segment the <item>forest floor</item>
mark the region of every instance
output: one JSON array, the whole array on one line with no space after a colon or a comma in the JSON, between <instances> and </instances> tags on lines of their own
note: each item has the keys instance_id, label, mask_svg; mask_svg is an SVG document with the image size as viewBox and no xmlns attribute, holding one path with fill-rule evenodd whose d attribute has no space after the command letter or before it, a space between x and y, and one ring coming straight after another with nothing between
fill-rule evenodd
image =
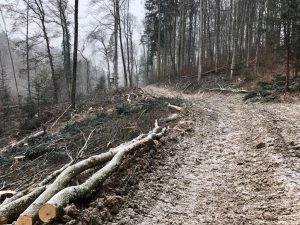
<instances>
[{"instance_id":1,"label":"forest floor","mask_svg":"<svg viewBox=\"0 0 300 225\"><path fill-rule=\"evenodd\" d=\"M182 96L191 107L194 120L193 124L195 131L193 135L187 136L170 148L172 152L169 157L162 158L158 167L150 174L146 174L134 192L130 195L118 214L110 219L109 225L134 224L150 225L155 224L167 225L172 224L187 224L191 225L208 224L250 224L257 225L262 224L299 225L300 217L300 108L299 102L291 103L246 104L242 101L243 95L236 94L203 93L194 95L186 95ZM176 97L178 93L155 87L147 87L146 90L152 94L171 97Z\"/></svg>"}]
</instances>

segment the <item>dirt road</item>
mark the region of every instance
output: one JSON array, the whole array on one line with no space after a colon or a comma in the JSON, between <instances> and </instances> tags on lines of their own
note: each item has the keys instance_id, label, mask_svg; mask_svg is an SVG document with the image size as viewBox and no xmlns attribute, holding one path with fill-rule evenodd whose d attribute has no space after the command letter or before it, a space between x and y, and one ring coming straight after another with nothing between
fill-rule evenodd
<instances>
[{"instance_id":1,"label":"dirt road","mask_svg":"<svg viewBox=\"0 0 300 225\"><path fill-rule=\"evenodd\" d=\"M300 224L300 104L246 104L242 102L242 96L234 94L222 95L215 92L195 95L187 95L183 96L192 107L195 119L194 124L195 133L174 146L171 156L162 162L160 167L147 179L139 184L138 190L128 201L117 216L110 224L137 224L148 225L159 224L163 225L176 224L200 225L205 224L252 224L293 225ZM175 95L177 94L159 88L149 87L146 91L161 95Z\"/></svg>"}]
</instances>

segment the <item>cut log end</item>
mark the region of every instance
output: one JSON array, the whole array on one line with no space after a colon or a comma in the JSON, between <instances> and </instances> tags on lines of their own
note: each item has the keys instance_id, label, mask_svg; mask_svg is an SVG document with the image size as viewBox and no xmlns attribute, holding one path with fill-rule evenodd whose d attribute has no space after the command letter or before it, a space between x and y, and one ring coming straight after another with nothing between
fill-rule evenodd
<instances>
[{"instance_id":1,"label":"cut log end","mask_svg":"<svg viewBox=\"0 0 300 225\"><path fill-rule=\"evenodd\" d=\"M17 220L16 225L33 225L33 220L30 216L24 215L20 215L18 219Z\"/></svg>"},{"instance_id":2,"label":"cut log end","mask_svg":"<svg viewBox=\"0 0 300 225\"><path fill-rule=\"evenodd\" d=\"M47 204L47 203L43 205L39 211L39 216L40 220L44 222L44 223L48 223L50 222L57 217L57 211L56 207L50 204Z\"/></svg>"},{"instance_id":3,"label":"cut log end","mask_svg":"<svg viewBox=\"0 0 300 225\"><path fill-rule=\"evenodd\" d=\"M7 222L8 222L6 217L1 215L0 216L0 224L2 225L3 224L7 224Z\"/></svg>"}]
</instances>

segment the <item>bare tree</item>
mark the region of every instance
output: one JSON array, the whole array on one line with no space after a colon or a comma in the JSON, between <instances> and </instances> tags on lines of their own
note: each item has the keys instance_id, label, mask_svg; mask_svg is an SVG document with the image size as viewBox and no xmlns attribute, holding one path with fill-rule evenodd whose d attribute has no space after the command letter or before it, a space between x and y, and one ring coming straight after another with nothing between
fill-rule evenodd
<instances>
[{"instance_id":1,"label":"bare tree","mask_svg":"<svg viewBox=\"0 0 300 225\"><path fill-rule=\"evenodd\" d=\"M8 32L5 19L3 13L1 9L0 10L1 16L4 28L5 36L7 41L7 45L9 53L10 60L14 78L15 86L17 94L18 102L20 106L21 102L19 90L16 74L15 69L15 65L12 52L10 41L8 34Z\"/></svg>"},{"instance_id":2,"label":"bare tree","mask_svg":"<svg viewBox=\"0 0 300 225\"><path fill-rule=\"evenodd\" d=\"M77 72L77 59L78 41L78 10L79 0L75 0L75 4L74 19L75 23L74 30L74 41L73 60L73 77L72 81L71 98L71 103L73 108L75 108L76 102L76 90Z\"/></svg>"},{"instance_id":3,"label":"bare tree","mask_svg":"<svg viewBox=\"0 0 300 225\"><path fill-rule=\"evenodd\" d=\"M42 30L45 42L46 42L46 46L49 63L51 71L52 80L54 91L53 90L53 95L54 103L58 103L58 79L54 66L53 57L50 45L50 41L46 26L46 12L45 12L43 0L39 0L29 1L23 0L35 15L36 17L39 21L39 25Z\"/></svg>"},{"instance_id":4,"label":"bare tree","mask_svg":"<svg viewBox=\"0 0 300 225\"><path fill-rule=\"evenodd\" d=\"M28 85L27 86L28 92L28 96L30 103L32 100L31 89L30 72L29 53L30 55L29 40L29 0L27 0L26 15L26 57L27 75L27 81Z\"/></svg>"},{"instance_id":5,"label":"bare tree","mask_svg":"<svg viewBox=\"0 0 300 225\"><path fill-rule=\"evenodd\" d=\"M118 14L119 10L119 0L114 0L114 57L113 62L114 60L114 77L113 75L114 83L114 88L117 89L118 89L118 42L119 22Z\"/></svg>"}]
</instances>

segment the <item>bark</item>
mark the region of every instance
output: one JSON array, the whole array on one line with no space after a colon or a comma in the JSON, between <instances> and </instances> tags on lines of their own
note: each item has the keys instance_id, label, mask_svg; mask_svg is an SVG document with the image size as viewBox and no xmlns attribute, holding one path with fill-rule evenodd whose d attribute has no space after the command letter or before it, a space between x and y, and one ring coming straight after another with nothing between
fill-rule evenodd
<instances>
[{"instance_id":1,"label":"bark","mask_svg":"<svg viewBox=\"0 0 300 225\"><path fill-rule=\"evenodd\" d=\"M71 69L71 60L70 39L70 35L67 18L66 13L66 6L63 5L63 0L57 0L57 4L59 9L59 14L60 18L63 37L63 52L64 66L64 70L69 97L71 96L71 83L72 78Z\"/></svg>"},{"instance_id":2,"label":"bark","mask_svg":"<svg viewBox=\"0 0 300 225\"><path fill-rule=\"evenodd\" d=\"M233 79L234 71L236 63L237 51L236 52L237 42L237 21L236 14L237 16L235 3L233 3L233 12L232 12L234 19L233 17L233 21L232 28L233 26L232 37L233 42L232 51L232 56L230 72L230 79Z\"/></svg>"},{"instance_id":3,"label":"bark","mask_svg":"<svg viewBox=\"0 0 300 225\"><path fill-rule=\"evenodd\" d=\"M21 102L19 90L18 85L15 69L15 66L13 57L11 49L10 40L9 38L7 29L5 20L2 12L0 8L0 11L4 27L4 31L7 43L8 50L9 52L9 56L11 61L11 65L13 72L14 80L17 93L18 101L20 107Z\"/></svg>"},{"instance_id":4,"label":"bark","mask_svg":"<svg viewBox=\"0 0 300 225\"><path fill-rule=\"evenodd\" d=\"M221 6L220 1L222 0L216 0L216 26L215 24L216 30L216 37L215 44L216 48L215 53L215 67L216 73L218 72L218 68L220 55L220 16Z\"/></svg>"},{"instance_id":5,"label":"bark","mask_svg":"<svg viewBox=\"0 0 300 225\"><path fill-rule=\"evenodd\" d=\"M114 56L113 60L114 66L114 78L113 76L114 82L114 88L117 89L118 89L118 25L119 21L117 16L117 12L119 8L119 0L114 0Z\"/></svg>"},{"instance_id":6,"label":"bark","mask_svg":"<svg viewBox=\"0 0 300 225\"><path fill-rule=\"evenodd\" d=\"M119 7L117 7L117 12L116 10L117 15L116 15L118 19L119 35L120 47L121 51L122 61L124 76L124 83L125 87L128 87L128 79L126 66L126 62L124 52L123 42L122 38L122 34L121 21L120 16Z\"/></svg>"},{"instance_id":7,"label":"bark","mask_svg":"<svg viewBox=\"0 0 300 225\"><path fill-rule=\"evenodd\" d=\"M61 211L66 205L75 200L85 198L89 196L96 191L99 187L112 173L116 171L121 164L127 154L138 148L148 145L153 143L153 141L161 138L165 134L165 129L161 129L160 127L156 127L153 131L143 138L119 149L118 153L114 156L110 162L97 172L93 175L85 182L81 185L68 187L59 192L55 195L48 201L43 206L39 211L39 217L43 222L48 223L54 220L59 216Z\"/></svg>"},{"instance_id":8,"label":"bark","mask_svg":"<svg viewBox=\"0 0 300 225\"><path fill-rule=\"evenodd\" d=\"M109 51L107 45L106 45L104 37L100 37L100 43L102 44L104 53L104 57L107 65L107 74L106 78L107 80L107 86L110 91L111 87L111 69L110 62Z\"/></svg>"},{"instance_id":9,"label":"bark","mask_svg":"<svg viewBox=\"0 0 300 225\"><path fill-rule=\"evenodd\" d=\"M36 7L36 8L32 5L31 5L30 1L26 1L27 6L31 9L39 20L41 24L40 24L46 44L47 54L51 71L52 80L54 91L53 90L53 95L54 103L58 103L58 80L54 67L53 58L50 45L50 41L46 27L46 17L43 4L43 1L39 0L34 0L33 3Z\"/></svg>"},{"instance_id":10,"label":"bark","mask_svg":"<svg viewBox=\"0 0 300 225\"><path fill-rule=\"evenodd\" d=\"M202 47L202 27L203 19L202 0L199 0L199 7L200 5L199 14L199 32L198 49L198 81L199 83L202 77Z\"/></svg>"},{"instance_id":11,"label":"bark","mask_svg":"<svg viewBox=\"0 0 300 225\"><path fill-rule=\"evenodd\" d=\"M5 224L9 222L12 222L19 214L21 212L27 208L37 197L38 196L45 190L46 186L42 186L42 187L37 188L32 192L18 199L17 200L4 205L5 206L1 206L0 211L0 224Z\"/></svg>"},{"instance_id":12,"label":"bark","mask_svg":"<svg viewBox=\"0 0 300 225\"><path fill-rule=\"evenodd\" d=\"M129 9L130 1L127 1L127 10L126 14L127 12L126 20L124 22L125 37L126 41L126 46L127 62L127 69L129 78L131 77L130 64L130 56L129 58L130 53L129 38ZM125 28L126 26L126 30Z\"/></svg>"},{"instance_id":13,"label":"bark","mask_svg":"<svg viewBox=\"0 0 300 225\"><path fill-rule=\"evenodd\" d=\"M66 169L76 162L73 159L71 162L65 165L61 168L55 171L44 179L44 180L40 182L38 186L33 190L27 190L29 189L20 192L16 194L10 198L6 199L5 200L0 206L1 209L4 205L5 205L9 204L21 198L29 193L33 192L37 189L38 189L47 185L55 178L60 174ZM23 211L19 211L19 215L21 212ZM29 207L29 204L28 205Z\"/></svg>"},{"instance_id":14,"label":"bark","mask_svg":"<svg viewBox=\"0 0 300 225\"><path fill-rule=\"evenodd\" d=\"M286 65L286 77L285 90L288 91L289 91L290 81L290 69L291 51L291 21L289 13L288 13L286 21L284 25L284 29L285 43L286 52L287 56Z\"/></svg>"},{"instance_id":15,"label":"bark","mask_svg":"<svg viewBox=\"0 0 300 225\"><path fill-rule=\"evenodd\" d=\"M160 6L160 2L159 0L158 7L158 33L157 40L158 38L157 45L157 80L158 82L161 78L161 22L160 17L161 13L160 10L161 12Z\"/></svg>"},{"instance_id":16,"label":"bark","mask_svg":"<svg viewBox=\"0 0 300 225\"><path fill-rule=\"evenodd\" d=\"M69 166L59 174L53 183L49 185L45 191L39 196L35 200L20 216L18 220L17 225L23 225L23 221L30 221L25 223L26 225L31 224L36 220L38 215L38 211L44 203L50 199L57 193L66 187L74 177L86 170L100 165L112 159L114 155L122 149L131 144L139 141L144 136L142 135L127 143L125 143L117 147L112 149L108 152L98 155L93 156L85 160L79 162L73 165Z\"/></svg>"},{"instance_id":17,"label":"bark","mask_svg":"<svg viewBox=\"0 0 300 225\"><path fill-rule=\"evenodd\" d=\"M134 54L133 50L134 52L133 45L133 34L131 30L129 34L130 42L130 59L131 59L130 61L131 65L130 69L129 80L130 87L133 87L133 75L134 59Z\"/></svg>"},{"instance_id":18,"label":"bark","mask_svg":"<svg viewBox=\"0 0 300 225\"><path fill-rule=\"evenodd\" d=\"M90 63L88 58L83 55L85 54L81 53L83 52L79 50L79 52L86 63L86 94L89 94L90 92Z\"/></svg>"},{"instance_id":19,"label":"bark","mask_svg":"<svg viewBox=\"0 0 300 225\"><path fill-rule=\"evenodd\" d=\"M27 74L27 79L28 85L27 83L28 92L28 96L30 103L32 99L31 90L30 73L29 54L30 50L29 45L29 8L28 3L29 5L29 0L27 0L27 4L26 19L26 58Z\"/></svg>"},{"instance_id":20,"label":"bark","mask_svg":"<svg viewBox=\"0 0 300 225\"><path fill-rule=\"evenodd\" d=\"M46 134L46 132L47 131L43 130L26 137L19 141L13 143L1 149L0 150L0 155L4 153L8 150L13 147L22 145L26 143L29 139L35 139Z\"/></svg>"},{"instance_id":21,"label":"bark","mask_svg":"<svg viewBox=\"0 0 300 225\"><path fill-rule=\"evenodd\" d=\"M76 93L77 75L77 59L78 41L78 6L79 0L75 0L75 8L74 19L75 23L74 32L74 42L73 59L73 74L72 85L71 96L71 100L72 108L75 108L76 100Z\"/></svg>"}]
</instances>

